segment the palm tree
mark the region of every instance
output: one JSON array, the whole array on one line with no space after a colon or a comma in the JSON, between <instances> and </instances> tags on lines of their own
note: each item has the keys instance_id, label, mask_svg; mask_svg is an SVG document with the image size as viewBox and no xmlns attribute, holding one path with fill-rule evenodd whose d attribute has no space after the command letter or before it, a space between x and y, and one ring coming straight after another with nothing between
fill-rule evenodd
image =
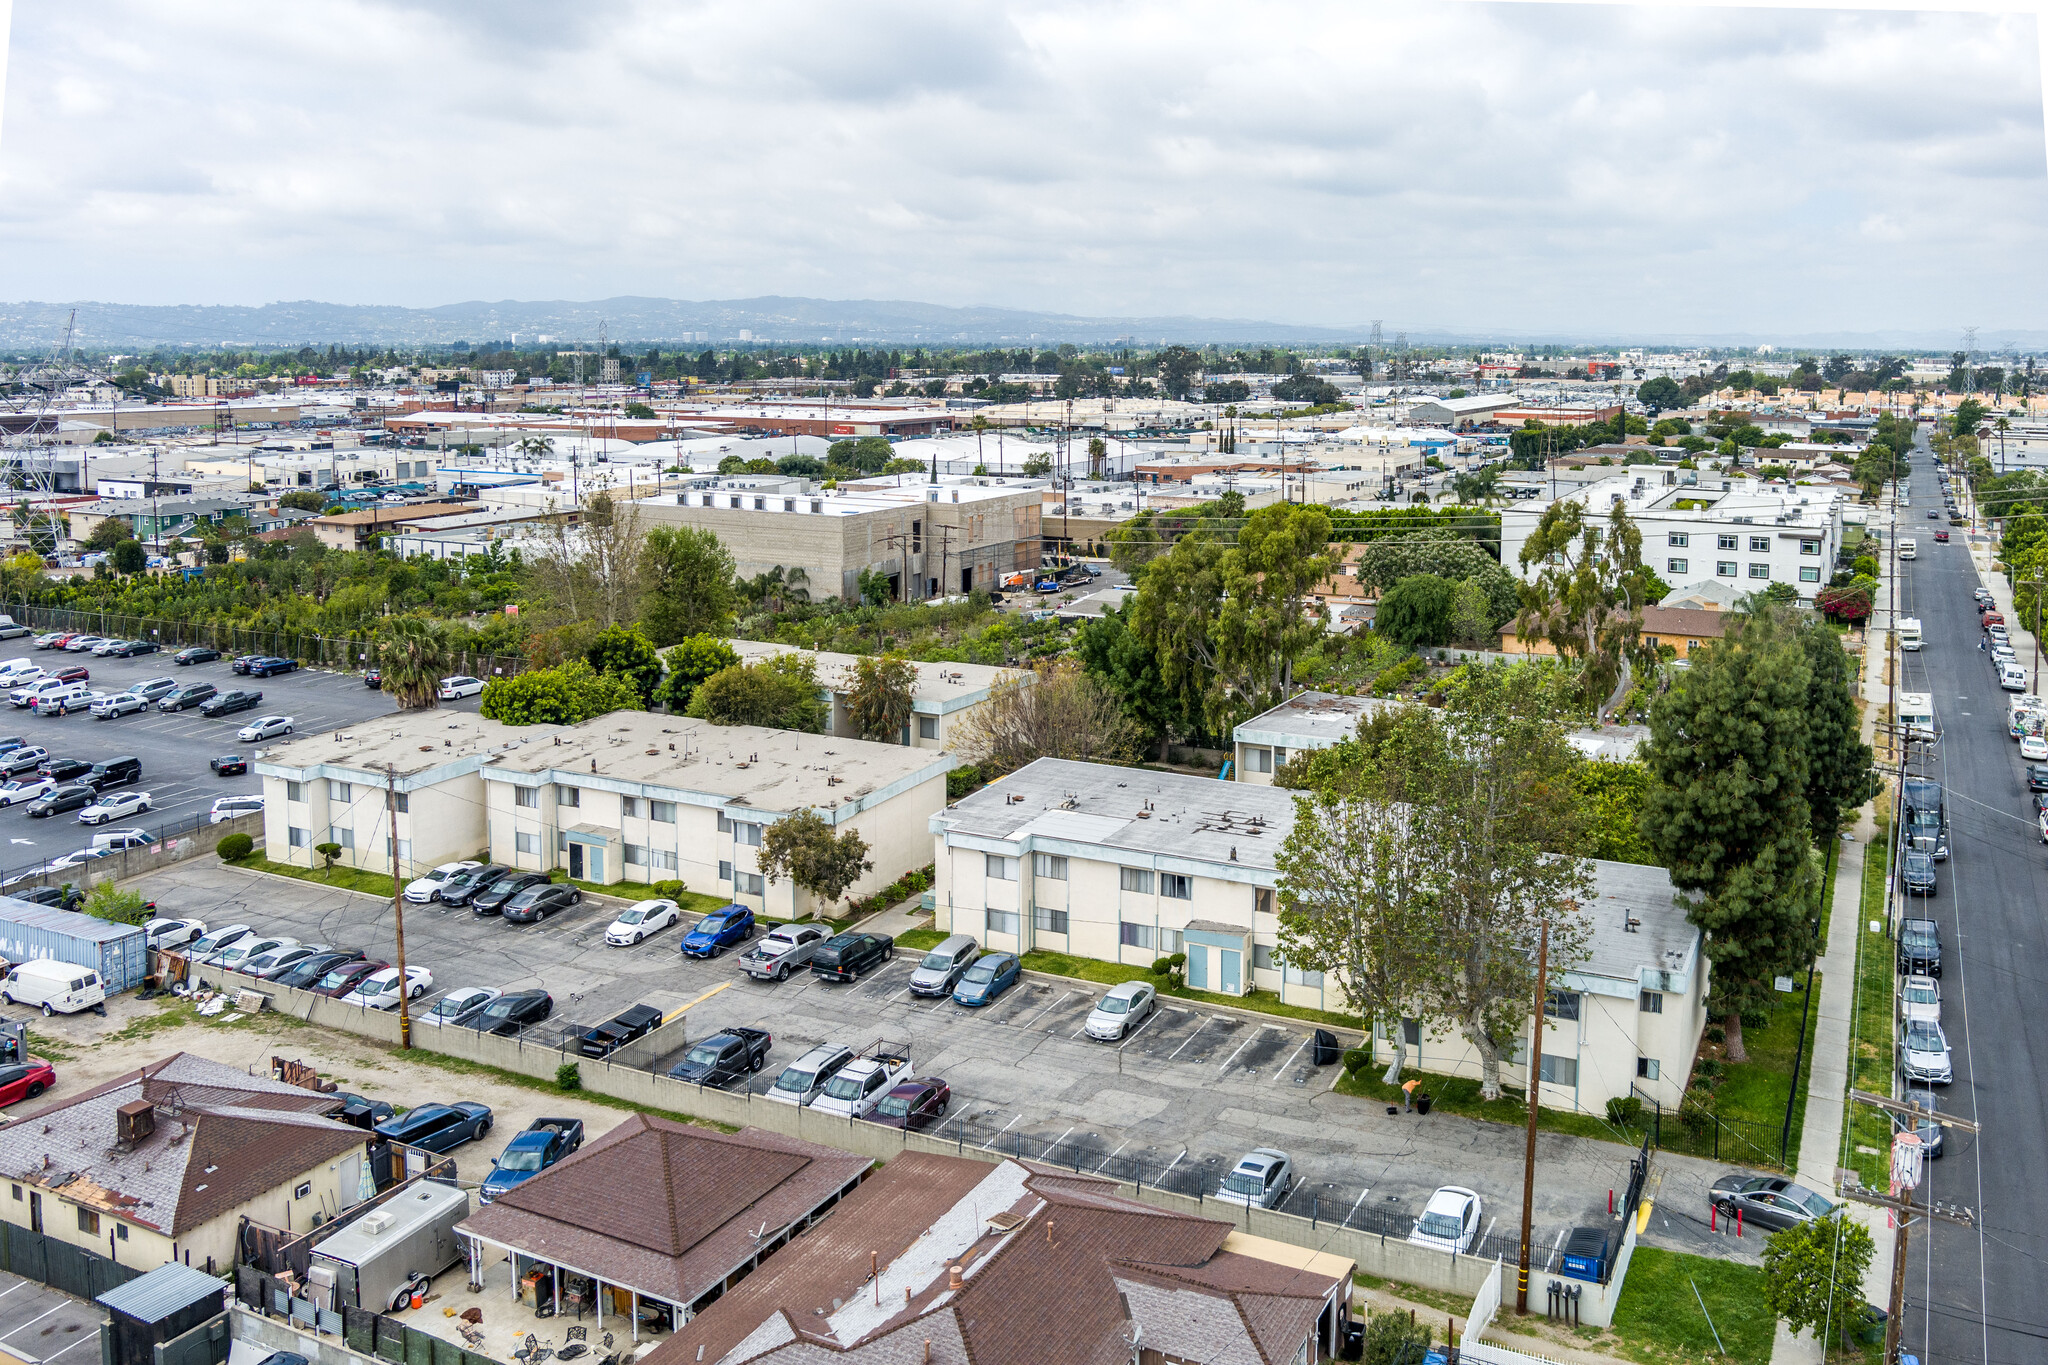
<instances>
[{"instance_id":1,"label":"palm tree","mask_svg":"<svg viewBox=\"0 0 2048 1365\"><path fill-rule=\"evenodd\" d=\"M396 700L401 709L431 709L437 705L439 684L451 668L456 652L448 627L442 622L414 616L390 617L381 624L375 646L375 658L382 671L383 689Z\"/></svg>"}]
</instances>

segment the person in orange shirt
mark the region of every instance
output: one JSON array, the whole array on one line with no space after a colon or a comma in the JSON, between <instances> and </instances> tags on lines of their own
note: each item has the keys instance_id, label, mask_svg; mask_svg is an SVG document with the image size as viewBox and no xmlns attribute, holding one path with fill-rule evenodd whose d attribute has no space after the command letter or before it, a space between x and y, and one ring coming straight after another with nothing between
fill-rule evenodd
<instances>
[{"instance_id":1,"label":"person in orange shirt","mask_svg":"<svg viewBox=\"0 0 2048 1365\"><path fill-rule=\"evenodd\" d=\"M1405 1102L1405 1108L1407 1112L1413 1112L1413 1105L1414 1093L1420 1083L1419 1078L1412 1078L1402 1084Z\"/></svg>"}]
</instances>

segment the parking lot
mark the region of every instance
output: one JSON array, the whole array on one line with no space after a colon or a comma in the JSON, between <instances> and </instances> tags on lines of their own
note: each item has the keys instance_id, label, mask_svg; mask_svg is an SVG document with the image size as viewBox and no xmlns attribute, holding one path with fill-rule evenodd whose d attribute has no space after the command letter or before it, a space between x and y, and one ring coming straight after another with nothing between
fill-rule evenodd
<instances>
[{"instance_id":1,"label":"parking lot","mask_svg":"<svg viewBox=\"0 0 2048 1365\"><path fill-rule=\"evenodd\" d=\"M223 692L242 686L263 692L263 701L257 709L209 720L195 708L171 714L150 709L105 721L82 712L42 717L28 710L0 706L0 735L15 735L56 755L94 762L129 754L142 760L143 778L131 788L151 794L151 810L119 825L153 830L204 814L220 796L261 793L261 780L254 775L218 777L208 767L210 759L233 752L254 760L258 747L236 741L236 731L261 714L293 716L296 735L322 733L394 710L385 693L365 687L357 675L308 669L252 681L232 673L227 661L176 667L167 652L123 660L37 649L25 637L0 644L0 662L21 656L49 670L81 664L90 670L89 689L108 693L161 676L183 683L208 681ZM0 873L17 871L90 844L91 833L70 811L37 820L17 806L0 809ZM475 698L445 705L475 711Z\"/></svg>"},{"instance_id":2,"label":"parking lot","mask_svg":"<svg viewBox=\"0 0 2048 1365\"><path fill-rule=\"evenodd\" d=\"M44 1285L6 1272L0 1272L0 1353L36 1365L61 1359L69 1365L99 1360L99 1325L105 1315L103 1310Z\"/></svg>"},{"instance_id":3,"label":"parking lot","mask_svg":"<svg viewBox=\"0 0 2048 1365\"><path fill-rule=\"evenodd\" d=\"M1080 1028L1105 986L1027 976L995 1003L978 1011L908 993L915 955L906 952L858 983L832 986L805 974L780 984L755 982L738 969L734 952L710 962L682 958L673 929L632 948L606 948L601 939L612 912L590 900L539 926L522 927L438 906L406 912L407 962L433 970L436 994L453 987L547 988L555 998L555 1016L527 1036L546 1043L643 1001L669 1010L688 1004L693 1039L733 1024L764 1028L775 1037L767 1065L747 1089L764 1093L782 1067L818 1042L866 1048L880 1039L909 1047L915 1074L944 1076L955 1094L942 1134L962 1144L1212 1195L1228 1165L1255 1145L1288 1151L1300 1171L1286 1211L1401 1235L1433 1190L1450 1183L1480 1192L1492 1249L1509 1256L1519 1220L1523 1141L1521 1129L1444 1114L1410 1115L1333 1091L1339 1068L1310 1065L1312 1025L1171 1000L1120 1044L1091 1041ZM166 913L237 923L389 959L395 952L391 907L378 899L192 860L135 882ZM1541 1133L1535 1228L1544 1249L1575 1225L1608 1225L1607 1195L1627 1187L1630 1146ZM1660 1154L1662 1193L1649 1240L1713 1254L1754 1254L1756 1238L1741 1244L1707 1232L1705 1188L1728 1166Z\"/></svg>"}]
</instances>

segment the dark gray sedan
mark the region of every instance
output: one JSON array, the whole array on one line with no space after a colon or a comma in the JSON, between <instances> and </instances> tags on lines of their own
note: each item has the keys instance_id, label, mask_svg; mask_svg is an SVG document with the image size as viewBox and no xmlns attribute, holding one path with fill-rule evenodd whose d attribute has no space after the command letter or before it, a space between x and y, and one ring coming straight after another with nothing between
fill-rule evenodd
<instances>
[{"instance_id":1,"label":"dark gray sedan","mask_svg":"<svg viewBox=\"0 0 2048 1365\"><path fill-rule=\"evenodd\" d=\"M1710 1202L1723 1216L1732 1217L1739 1211L1744 1223L1773 1229L1782 1229L1827 1216L1836 1206L1825 1197L1786 1178L1733 1173L1716 1181L1710 1192Z\"/></svg>"}]
</instances>

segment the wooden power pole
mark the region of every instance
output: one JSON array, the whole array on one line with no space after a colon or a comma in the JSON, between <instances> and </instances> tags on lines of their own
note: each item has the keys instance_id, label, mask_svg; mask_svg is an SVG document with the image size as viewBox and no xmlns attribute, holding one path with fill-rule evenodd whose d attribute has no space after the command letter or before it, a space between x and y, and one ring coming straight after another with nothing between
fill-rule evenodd
<instances>
[{"instance_id":1,"label":"wooden power pole","mask_svg":"<svg viewBox=\"0 0 2048 1365\"><path fill-rule=\"evenodd\" d=\"M1545 917L1540 928L1531 1048L1526 1081L1528 1104L1525 1145L1525 1166L1518 1259L1517 1310L1518 1315L1527 1315L1533 1208L1533 1193L1542 1048L1547 992L1547 921Z\"/></svg>"},{"instance_id":2,"label":"wooden power pole","mask_svg":"<svg viewBox=\"0 0 2048 1365\"><path fill-rule=\"evenodd\" d=\"M398 840L396 836L396 800L395 767L387 762L387 823L393 884L392 899L395 921L397 986L401 1050L411 1050L411 1022L409 1010L410 986L407 970L403 921L403 885Z\"/></svg>"},{"instance_id":3,"label":"wooden power pole","mask_svg":"<svg viewBox=\"0 0 2048 1365\"><path fill-rule=\"evenodd\" d=\"M1909 1136L1917 1147L1919 1122L1927 1121L1974 1134L1980 1131L1976 1123L1884 1096L1851 1089L1850 1100L1909 1118L1910 1127L1894 1139L1893 1179L1901 1191L1898 1197L1864 1189L1855 1170L1843 1167L1837 1171L1838 1194L1845 1199L1890 1210L1896 1215L1897 1225L1887 1314L1884 1359L1887 1365L1898 1365L1900 1358L1902 1322L1909 1233L1917 1213L1966 1226L1976 1226L1974 1209L1937 1202L1924 1206L1916 1205L1913 1197L1926 1157L1908 1165L1903 1175L1898 1157L1899 1139Z\"/></svg>"}]
</instances>

